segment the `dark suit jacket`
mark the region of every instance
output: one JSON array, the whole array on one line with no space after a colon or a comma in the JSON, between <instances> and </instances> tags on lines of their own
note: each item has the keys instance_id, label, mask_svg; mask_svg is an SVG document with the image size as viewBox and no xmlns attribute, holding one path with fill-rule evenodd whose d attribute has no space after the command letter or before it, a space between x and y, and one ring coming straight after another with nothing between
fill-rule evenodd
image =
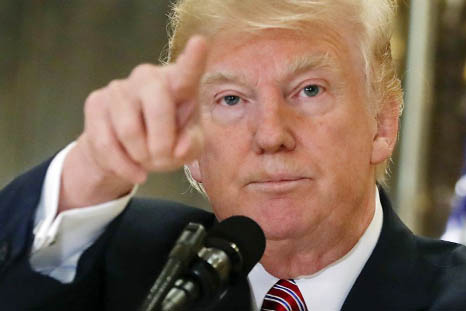
<instances>
[{"instance_id":1,"label":"dark suit jacket","mask_svg":"<svg viewBox=\"0 0 466 311\"><path fill-rule=\"evenodd\" d=\"M214 216L210 213L171 202L139 199L132 200L124 213L111 223L103 235L81 256L75 280L69 284L63 284L49 277L38 274L31 270L28 260L33 238L32 231L34 212L38 202L45 172L49 163L47 162L15 180L0 193L0 311L37 310L136 310L160 271L173 244L185 225L191 221L203 223L208 227L214 222ZM393 211L385 194L381 190L381 197L384 213L383 226L379 241L344 303L343 310L466 310L466 248L459 245L415 236L405 227ZM243 280L234 286L217 305L203 310L250 310L250 294L247 281Z\"/></svg>"}]
</instances>

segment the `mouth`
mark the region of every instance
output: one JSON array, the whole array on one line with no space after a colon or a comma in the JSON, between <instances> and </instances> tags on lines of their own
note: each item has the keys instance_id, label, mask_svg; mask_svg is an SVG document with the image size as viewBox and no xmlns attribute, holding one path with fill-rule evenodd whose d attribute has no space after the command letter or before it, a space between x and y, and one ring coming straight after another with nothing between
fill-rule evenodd
<instances>
[{"instance_id":1,"label":"mouth","mask_svg":"<svg viewBox=\"0 0 466 311\"><path fill-rule=\"evenodd\" d=\"M256 181L251 182L247 185L250 189L261 192L277 194L280 193L284 193L292 191L298 188L306 185L310 182L310 178L300 177L286 177L282 178L273 178Z\"/></svg>"}]
</instances>

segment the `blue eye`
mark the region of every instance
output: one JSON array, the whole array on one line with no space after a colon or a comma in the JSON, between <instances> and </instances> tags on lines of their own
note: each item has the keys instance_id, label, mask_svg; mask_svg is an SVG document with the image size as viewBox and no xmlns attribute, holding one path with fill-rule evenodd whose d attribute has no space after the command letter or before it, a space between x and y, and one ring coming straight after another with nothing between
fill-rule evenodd
<instances>
[{"instance_id":1,"label":"blue eye","mask_svg":"<svg viewBox=\"0 0 466 311\"><path fill-rule=\"evenodd\" d=\"M317 96L320 92L320 87L317 85L307 85L303 90L305 95L309 97L313 97Z\"/></svg>"},{"instance_id":2,"label":"blue eye","mask_svg":"<svg viewBox=\"0 0 466 311\"><path fill-rule=\"evenodd\" d=\"M227 105L232 106L236 105L240 101L240 97L238 96L232 95L228 95L223 97L223 100Z\"/></svg>"}]
</instances>

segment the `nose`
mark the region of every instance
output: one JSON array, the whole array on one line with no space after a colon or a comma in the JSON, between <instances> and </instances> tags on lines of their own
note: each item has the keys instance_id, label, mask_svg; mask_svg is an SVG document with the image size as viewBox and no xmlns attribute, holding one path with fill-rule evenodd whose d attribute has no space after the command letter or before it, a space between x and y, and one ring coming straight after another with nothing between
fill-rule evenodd
<instances>
[{"instance_id":1,"label":"nose","mask_svg":"<svg viewBox=\"0 0 466 311\"><path fill-rule=\"evenodd\" d=\"M253 129L253 150L258 154L262 154L291 151L295 149L296 145L296 139L292 130L294 120L291 109L286 103L284 99L277 96L270 98L270 96L266 102L257 106L258 110L251 121Z\"/></svg>"}]
</instances>

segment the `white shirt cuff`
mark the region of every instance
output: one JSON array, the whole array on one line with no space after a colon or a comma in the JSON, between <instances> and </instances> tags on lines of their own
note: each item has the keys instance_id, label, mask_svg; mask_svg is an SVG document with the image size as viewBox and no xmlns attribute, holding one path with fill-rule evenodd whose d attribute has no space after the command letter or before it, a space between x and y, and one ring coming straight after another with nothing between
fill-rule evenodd
<instances>
[{"instance_id":1,"label":"white shirt cuff","mask_svg":"<svg viewBox=\"0 0 466 311\"><path fill-rule=\"evenodd\" d=\"M130 193L116 200L92 206L69 210L61 213L56 217L59 199L62 168L66 156L76 143L72 143L60 152L52 161L47 171L42 190L41 197L36 213L34 231L34 241L30 261L32 268L36 271L53 277L65 283L73 280L77 264L81 254L99 237L109 223L122 212L137 190L136 185Z\"/></svg>"}]
</instances>

